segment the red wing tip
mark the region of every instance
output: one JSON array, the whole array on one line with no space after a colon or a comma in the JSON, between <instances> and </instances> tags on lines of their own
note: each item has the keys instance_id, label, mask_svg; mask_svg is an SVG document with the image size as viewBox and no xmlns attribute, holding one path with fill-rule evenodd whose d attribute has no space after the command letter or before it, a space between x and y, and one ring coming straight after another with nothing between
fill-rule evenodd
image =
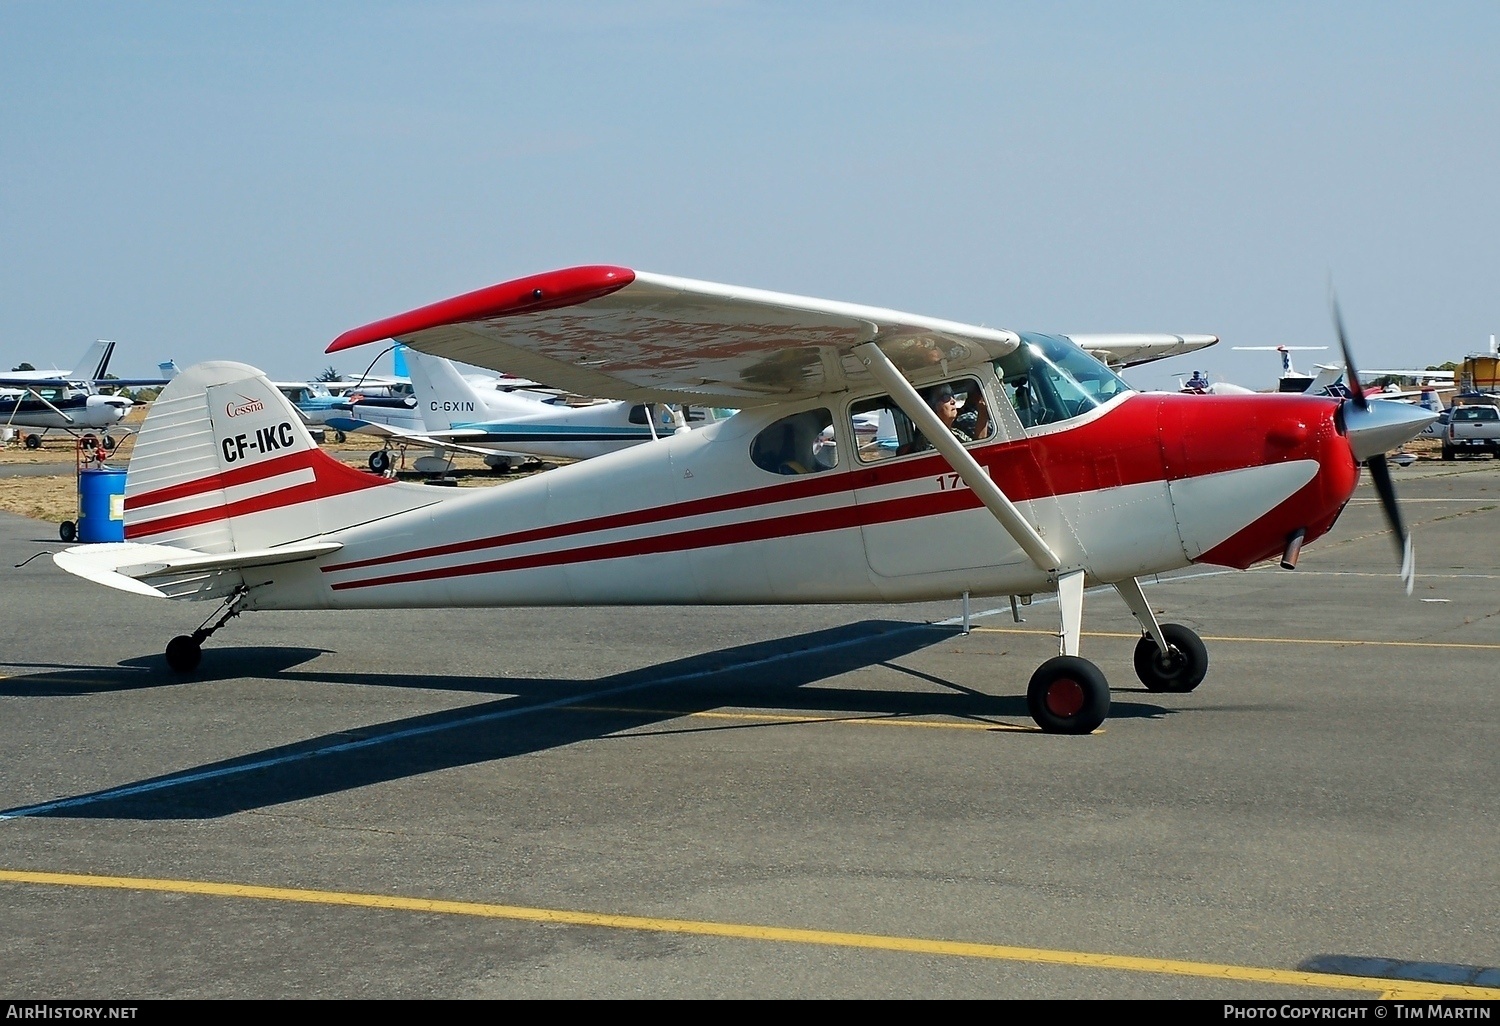
<instances>
[{"instance_id":1,"label":"red wing tip","mask_svg":"<svg viewBox=\"0 0 1500 1026\"><path fill-rule=\"evenodd\" d=\"M636 272L626 267L608 265L586 265L550 271L497 284L390 317L344 332L327 347L326 354L342 351L375 341L398 337L441 326L577 305L612 293L634 282Z\"/></svg>"}]
</instances>

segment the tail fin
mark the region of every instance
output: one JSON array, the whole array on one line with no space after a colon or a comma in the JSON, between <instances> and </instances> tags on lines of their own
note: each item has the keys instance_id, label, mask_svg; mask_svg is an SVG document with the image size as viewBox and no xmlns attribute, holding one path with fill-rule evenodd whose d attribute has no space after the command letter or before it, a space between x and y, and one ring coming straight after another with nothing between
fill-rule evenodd
<instances>
[{"instance_id":1,"label":"tail fin","mask_svg":"<svg viewBox=\"0 0 1500 1026\"><path fill-rule=\"evenodd\" d=\"M105 376L116 342L101 339L92 344L85 352L79 363L70 374L70 380L89 382L90 387Z\"/></svg>"},{"instance_id":2,"label":"tail fin","mask_svg":"<svg viewBox=\"0 0 1500 1026\"><path fill-rule=\"evenodd\" d=\"M527 417L548 411L549 407L534 400L522 398L498 390L480 391L462 375L451 361L410 350L407 357L413 387L426 429L430 431L448 430L457 424L470 424L488 419Z\"/></svg>"},{"instance_id":3,"label":"tail fin","mask_svg":"<svg viewBox=\"0 0 1500 1026\"><path fill-rule=\"evenodd\" d=\"M125 485L125 535L131 541L184 547L207 553L225 553L278 546L315 537L433 503L432 490L406 485L347 466L319 450L294 407L257 369L238 363L212 362L184 369L168 383L153 404L138 436Z\"/></svg>"}]
</instances>

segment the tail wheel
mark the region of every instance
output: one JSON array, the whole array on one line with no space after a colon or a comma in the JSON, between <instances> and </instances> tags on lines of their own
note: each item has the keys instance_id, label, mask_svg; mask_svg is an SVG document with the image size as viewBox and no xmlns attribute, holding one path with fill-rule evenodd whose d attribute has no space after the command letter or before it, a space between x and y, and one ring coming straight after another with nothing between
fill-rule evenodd
<instances>
[{"instance_id":1,"label":"tail wheel","mask_svg":"<svg viewBox=\"0 0 1500 1026\"><path fill-rule=\"evenodd\" d=\"M1149 691L1183 693L1193 691L1205 678L1209 662L1206 646L1195 632L1180 624L1162 624L1161 629L1168 644L1168 651L1164 654L1150 635L1143 636L1137 644L1134 654L1134 666L1138 677Z\"/></svg>"},{"instance_id":2,"label":"tail wheel","mask_svg":"<svg viewBox=\"0 0 1500 1026\"><path fill-rule=\"evenodd\" d=\"M1109 687L1103 674L1091 661L1075 656L1057 656L1042 664L1032 676L1027 693L1028 708L1033 718L1044 732L1063 734L1089 734L1107 718L1110 705Z\"/></svg>"},{"instance_id":3,"label":"tail wheel","mask_svg":"<svg viewBox=\"0 0 1500 1026\"><path fill-rule=\"evenodd\" d=\"M177 673L187 673L197 668L201 660L201 644L191 636L181 635L173 638L168 644L165 651L166 660L170 668Z\"/></svg>"}]
</instances>

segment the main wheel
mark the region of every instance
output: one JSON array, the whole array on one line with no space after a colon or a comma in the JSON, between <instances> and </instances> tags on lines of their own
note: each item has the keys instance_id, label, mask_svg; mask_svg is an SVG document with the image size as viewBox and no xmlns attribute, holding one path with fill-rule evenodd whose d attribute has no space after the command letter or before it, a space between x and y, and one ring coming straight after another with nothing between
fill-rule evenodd
<instances>
[{"instance_id":1,"label":"main wheel","mask_svg":"<svg viewBox=\"0 0 1500 1026\"><path fill-rule=\"evenodd\" d=\"M1181 624L1161 624L1162 632L1169 646L1168 652L1164 655L1150 635L1143 636L1137 644L1134 654L1134 666L1138 677L1149 691L1184 693L1194 690L1205 678L1209 661L1206 647L1196 633Z\"/></svg>"},{"instance_id":2,"label":"main wheel","mask_svg":"<svg viewBox=\"0 0 1500 1026\"><path fill-rule=\"evenodd\" d=\"M24 440L25 449L34 450L41 448L41 437L36 434L28 434Z\"/></svg>"},{"instance_id":3,"label":"main wheel","mask_svg":"<svg viewBox=\"0 0 1500 1026\"><path fill-rule=\"evenodd\" d=\"M389 450L378 450L371 453L368 462L369 468L373 471L379 474L384 474L391 468L391 459Z\"/></svg>"},{"instance_id":4,"label":"main wheel","mask_svg":"<svg viewBox=\"0 0 1500 1026\"><path fill-rule=\"evenodd\" d=\"M106 434L103 438L103 445L105 449L112 451L118 447L118 441L112 435Z\"/></svg>"},{"instance_id":5,"label":"main wheel","mask_svg":"<svg viewBox=\"0 0 1500 1026\"><path fill-rule=\"evenodd\" d=\"M1027 695L1028 708L1033 718L1044 732L1063 734L1089 734L1107 718L1110 704L1109 688L1102 672L1088 660L1075 656L1057 656L1043 663L1031 677Z\"/></svg>"},{"instance_id":6,"label":"main wheel","mask_svg":"<svg viewBox=\"0 0 1500 1026\"><path fill-rule=\"evenodd\" d=\"M336 430L334 433L334 441L341 444L346 442L347 440L345 432Z\"/></svg>"},{"instance_id":7,"label":"main wheel","mask_svg":"<svg viewBox=\"0 0 1500 1026\"><path fill-rule=\"evenodd\" d=\"M187 673L195 669L201 661L201 646L192 636L176 636L166 645L165 656L169 666L174 672Z\"/></svg>"},{"instance_id":8,"label":"main wheel","mask_svg":"<svg viewBox=\"0 0 1500 1026\"><path fill-rule=\"evenodd\" d=\"M82 447L86 450L92 450L98 447L98 440L93 434L86 434L81 438Z\"/></svg>"},{"instance_id":9,"label":"main wheel","mask_svg":"<svg viewBox=\"0 0 1500 1026\"><path fill-rule=\"evenodd\" d=\"M76 540L77 536L77 528L75 522L69 520L61 523L59 531L61 540L66 543L70 543Z\"/></svg>"}]
</instances>

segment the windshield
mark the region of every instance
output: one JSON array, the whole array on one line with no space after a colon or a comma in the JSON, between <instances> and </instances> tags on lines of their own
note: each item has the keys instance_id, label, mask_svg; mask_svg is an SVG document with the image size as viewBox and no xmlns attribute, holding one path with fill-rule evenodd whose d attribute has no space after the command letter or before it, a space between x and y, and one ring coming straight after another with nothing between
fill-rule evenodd
<instances>
[{"instance_id":1,"label":"windshield","mask_svg":"<svg viewBox=\"0 0 1500 1026\"><path fill-rule=\"evenodd\" d=\"M1023 426L1028 427L1060 422L1083 414L1130 390L1130 386L1101 363L1065 338L1031 333L1021 333L1022 344L1012 353L995 362L996 372Z\"/></svg>"}]
</instances>

